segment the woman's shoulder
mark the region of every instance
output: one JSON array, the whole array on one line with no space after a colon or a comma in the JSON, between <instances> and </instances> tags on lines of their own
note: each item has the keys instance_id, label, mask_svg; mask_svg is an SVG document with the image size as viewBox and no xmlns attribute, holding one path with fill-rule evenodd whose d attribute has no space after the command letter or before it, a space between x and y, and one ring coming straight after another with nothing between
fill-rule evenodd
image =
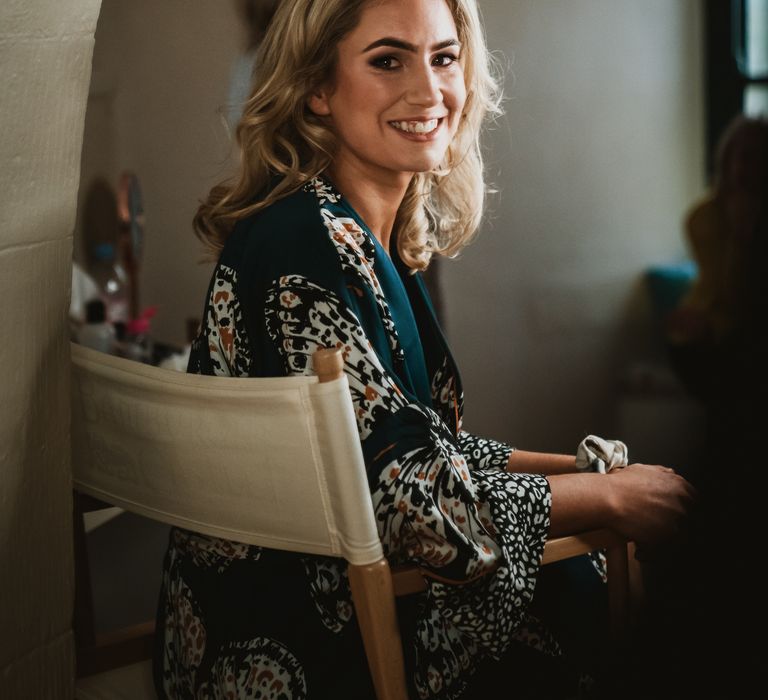
<instances>
[{"instance_id":1,"label":"woman's shoulder","mask_svg":"<svg viewBox=\"0 0 768 700\"><path fill-rule=\"evenodd\" d=\"M272 250L288 249L301 244L310 244L325 230L317 201L307 186L304 186L251 215L240 220L235 226L227 242L239 247L246 245L252 248L264 248Z\"/></svg>"},{"instance_id":2,"label":"woman's shoulder","mask_svg":"<svg viewBox=\"0 0 768 700\"><path fill-rule=\"evenodd\" d=\"M232 268L247 271L250 275L305 274L309 271L321 273L324 268L329 268L326 272L334 272L338 265L338 257L330 240L321 209L322 203L311 181L288 195L279 199L265 208L239 221L226 242L220 258L220 263Z\"/></svg>"}]
</instances>

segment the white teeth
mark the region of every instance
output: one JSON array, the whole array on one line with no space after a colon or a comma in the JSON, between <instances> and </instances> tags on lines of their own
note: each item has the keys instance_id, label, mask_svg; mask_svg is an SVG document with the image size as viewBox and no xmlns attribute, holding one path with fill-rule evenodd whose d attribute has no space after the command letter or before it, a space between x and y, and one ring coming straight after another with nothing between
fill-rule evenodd
<instances>
[{"instance_id":1,"label":"white teeth","mask_svg":"<svg viewBox=\"0 0 768 700\"><path fill-rule=\"evenodd\" d=\"M396 121L391 123L395 128L409 133L420 134L430 133L436 129L438 124L438 118L426 121Z\"/></svg>"}]
</instances>

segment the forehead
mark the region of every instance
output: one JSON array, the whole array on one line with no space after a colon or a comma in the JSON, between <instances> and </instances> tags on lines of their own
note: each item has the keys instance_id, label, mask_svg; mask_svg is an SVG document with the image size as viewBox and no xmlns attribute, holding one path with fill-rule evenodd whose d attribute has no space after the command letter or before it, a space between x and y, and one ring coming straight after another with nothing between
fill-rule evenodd
<instances>
[{"instance_id":1,"label":"forehead","mask_svg":"<svg viewBox=\"0 0 768 700\"><path fill-rule=\"evenodd\" d=\"M365 45L382 37L395 37L417 45L433 43L457 37L457 31L453 16L445 0L371 0L362 10L359 23L345 38L344 43Z\"/></svg>"}]
</instances>

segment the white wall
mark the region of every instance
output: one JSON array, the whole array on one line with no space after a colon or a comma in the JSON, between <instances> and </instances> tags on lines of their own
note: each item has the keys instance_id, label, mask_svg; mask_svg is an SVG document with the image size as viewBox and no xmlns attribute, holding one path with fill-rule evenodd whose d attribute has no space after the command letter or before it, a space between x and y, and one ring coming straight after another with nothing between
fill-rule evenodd
<instances>
[{"instance_id":1,"label":"white wall","mask_svg":"<svg viewBox=\"0 0 768 700\"><path fill-rule=\"evenodd\" d=\"M450 338L464 375L468 428L508 440L522 448L570 451L588 431L612 435L621 374L633 360L658 355L641 281L646 266L682 256L681 221L685 209L703 188L703 119L701 29L702 15L699 0L480 0L490 45L511 68L506 70L506 114L486 141L492 178L498 189L479 239L455 262L445 265L444 285Z\"/></svg>"},{"instance_id":2,"label":"white wall","mask_svg":"<svg viewBox=\"0 0 768 700\"><path fill-rule=\"evenodd\" d=\"M86 122L81 199L93 177L103 176L116 185L120 172L128 168L138 175L143 192L146 218L146 242L141 284L142 305L160 305L152 332L161 340L183 344L185 337L184 318L200 316L211 267L197 264L203 251L190 225L199 199L205 196L211 187L230 173L231 144L221 111L227 102L231 62L243 49L244 37L233 2L189 2L185 0L104 0L97 28L93 78Z\"/></svg>"},{"instance_id":3,"label":"white wall","mask_svg":"<svg viewBox=\"0 0 768 700\"><path fill-rule=\"evenodd\" d=\"M71 623L73 596L71 478L69 436L69 357L67 315L71 270L70 262L83 125L94 33L100 0L4 0L0 5L0 86L1 102L0 159L0 325L5 339L0 348L0 575L0 698L71 698L74 668Z\"/></svg>"}]
</instances>

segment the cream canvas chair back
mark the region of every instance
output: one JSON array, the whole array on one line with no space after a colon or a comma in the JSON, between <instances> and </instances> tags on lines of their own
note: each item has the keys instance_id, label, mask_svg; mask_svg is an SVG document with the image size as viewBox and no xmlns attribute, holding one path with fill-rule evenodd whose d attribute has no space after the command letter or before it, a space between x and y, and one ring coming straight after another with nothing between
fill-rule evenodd
<instances>
[{"instance_id":1,"label":"cream canvas chair back","mask_svg":"<svg viewBox=\"0 0 768 700\"><path fill-rule=\"evenodd\" d=\"M383 553L376 530L356 425L346 377L322 383L315 377L245 379L192 375L146 366L72 344L73 372L73 465L75 490L156 520L213 536L284 550L343 557L353 564L366 565L381 559Z\"/></svg>"},{"instance_id":2,"label":"cream canvas chair back","mask_svg":"<svg viewBox=\"0 0 768 700\"><path fill-rule=\"evenodd\" d=\"M378 700L404 700L407 696L401 643L395 614L393 580L378 537L351 399L339 351L320 350L313 358L315 366L323 362L325 376L247 379L190 375L146 366L72 345L72 397L73 482L77 492L147 517L209 535L282 550L342 557L348 561L350 588Z\"/></svg>"}]
</instances>

